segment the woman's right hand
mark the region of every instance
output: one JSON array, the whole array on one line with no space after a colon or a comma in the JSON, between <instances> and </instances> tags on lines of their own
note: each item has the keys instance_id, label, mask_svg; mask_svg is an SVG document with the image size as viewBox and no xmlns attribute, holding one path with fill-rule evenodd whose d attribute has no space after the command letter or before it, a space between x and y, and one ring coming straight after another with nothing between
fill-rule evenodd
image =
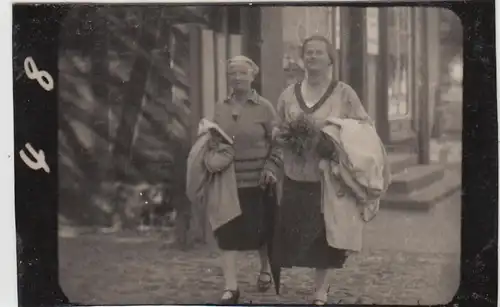
<instances>
[{"instance_id":1,"label":"woman's right hand","mask_svg":"<svg viewBox=\"0 0 500 307\"><path fill-rule=\"evenodd\" d=\"M214 149L218 147L223 141L223 138L219 134L211 132L211 136L209 142L208 140L208 145L209 149Z\"/></svg>"},{"instance_id":2,"label":"woman's right hand","mask_svg":"<svg viewBox=\"0 0 500 307\"><path fill-rule=\"evenodd\" d=\"M273 142L278 143L276 144L281 144L283 143L283 139L282 137L283 133L280 128L276 127L275 126L272 130L271 139L272 137Z\"/></svg>"},{"instance_id":3,"label":"woman's right hand","mask_svg":"<svg viewBox=\"0 0 500 307\"><path fill-rule=\"evenodd\" d=\"M208 150L205 154L205 164L208 170L213 173L219 172L223 170L230 165L233 161L235 155L235 151L233 146L224 141L223 137L213 133L211 138L208 142Z\"/></svg>"},{"instance_id":4,"label":"woman's right hand","mask_svg":"<svg viewBox=\"0 0 500 307\"><path fill-rule=\"evenodd\" d=\"M319 139L318 139L316 147L316 150L319 156L324 159L333 159L336 155L336 149L335 145L329 138L325 133L320 133Z\"/></svg>"}]
</instances>

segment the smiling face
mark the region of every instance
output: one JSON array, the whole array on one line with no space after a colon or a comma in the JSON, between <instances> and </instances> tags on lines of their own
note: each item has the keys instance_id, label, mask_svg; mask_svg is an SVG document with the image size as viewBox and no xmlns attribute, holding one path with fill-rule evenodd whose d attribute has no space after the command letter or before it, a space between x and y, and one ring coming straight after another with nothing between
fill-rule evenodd
<instances>
[{"instance_id":1,"label":"smiling face","mask_svg":"<svg viewBox=\"0 0 500 307\"><path fill-rule=\"evenodd\" d=\"M327 49L327 45L324 41L318 40L310 40L304 47L304 52L303 57L305 68L309 71L322 71L328 69L329 65L332 65L331 60Z\"/></svg>"},{"instance_id":2,"label":"smiling face","mask_svg":"<svg viewBox=\"0 0 500 307\"><path fill-rule=\"evenodd\" d=\"M228 69L228 81L229 85L233 90L240 91L247 91L251 89L251 85L254 80L253 72L249 66L245 65L231 65Z\"/></svg>"}]
</instances>

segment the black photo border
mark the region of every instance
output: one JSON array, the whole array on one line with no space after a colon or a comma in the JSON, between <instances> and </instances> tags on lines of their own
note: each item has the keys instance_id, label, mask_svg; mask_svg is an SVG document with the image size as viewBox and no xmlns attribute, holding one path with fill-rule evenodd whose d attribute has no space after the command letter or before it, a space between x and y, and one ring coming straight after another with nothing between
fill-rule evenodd
<instances>
[{"instance_id":1,"label":"black photo border","mask_svg":"<svg viewBox=\"0 0 500 307\"><path fill-rule=\"evenodd\" d=\"M58 88L58 35L62 20L73 5L87 4L13 4L14 123L15 195L16 231L22 238L23 248L19 257L24 273L18 282L19 302L21 306L52 306L70 303L59 286L58 271L58 238L57 234L58 182L57 170ZM464 44L463 117L462 210L461 281L457 294L450 304L454 306L492 306L497 304L497 251L498 181L497 122L494 1L476 1L464 2L411 2L316 3L320 5L379 6L407 5L449 8L462 19ZM51 74L55 85L53 91L46 91L34 80L28 79L25 74L16 80L20 71L24 69L24 59L29 56L34 59L39 70L45 70ZM28 142L37 150L43 149L50 173L30 169L18 155ZM278 5L291 5L281 1ZM314 5L312 1L302 5Z\"/></svg>"}]
</instances>

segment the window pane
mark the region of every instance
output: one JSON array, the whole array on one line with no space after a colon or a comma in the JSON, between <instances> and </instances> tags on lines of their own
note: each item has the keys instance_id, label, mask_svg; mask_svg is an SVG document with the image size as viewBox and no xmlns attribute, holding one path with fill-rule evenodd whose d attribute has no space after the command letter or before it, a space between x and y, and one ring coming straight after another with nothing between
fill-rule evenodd
<instances>
[{"instance_id":1,"label":"window pane","mask_svg":"<svg viewBox=\"0 0 500 307\"><path fill-rule=\"evenodd\" d=\"M406 8L395 8L391 10L395 19L394 25L389 30L389 37L394 39L389 39L389 61L388 65L389 81L388 85L389 105L389 118L395 118L407 115L410 109L411 97L411 52L410 13L410 9Z\"/></svg>"}]
</instances>

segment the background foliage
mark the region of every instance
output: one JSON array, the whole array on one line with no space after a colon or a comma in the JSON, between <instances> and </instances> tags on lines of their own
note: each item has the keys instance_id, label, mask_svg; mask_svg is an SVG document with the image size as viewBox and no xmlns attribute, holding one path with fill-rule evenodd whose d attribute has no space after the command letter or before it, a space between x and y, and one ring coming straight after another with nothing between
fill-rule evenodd
<instances>
[{"instance_id":1,"label":"background foliage","mask_svg":"<svg viewBox=\"0 0 500 307\"><path fill-rule=\"evenodd\" d=\"M184 196L185 159L191 143L189 138L190 104L188 99L189 87L189 25L207 25L210 8L205 7L157 6L108 6L74 5L64 22L60 39L59 62L59 202L60 214L76 224L93 225L109 225L110 211L117 205L115 189L118 183L131 187L140 183L161 184L167 192L171 193L178 207L187 206Z\"/></svg>"}]
</instances>

